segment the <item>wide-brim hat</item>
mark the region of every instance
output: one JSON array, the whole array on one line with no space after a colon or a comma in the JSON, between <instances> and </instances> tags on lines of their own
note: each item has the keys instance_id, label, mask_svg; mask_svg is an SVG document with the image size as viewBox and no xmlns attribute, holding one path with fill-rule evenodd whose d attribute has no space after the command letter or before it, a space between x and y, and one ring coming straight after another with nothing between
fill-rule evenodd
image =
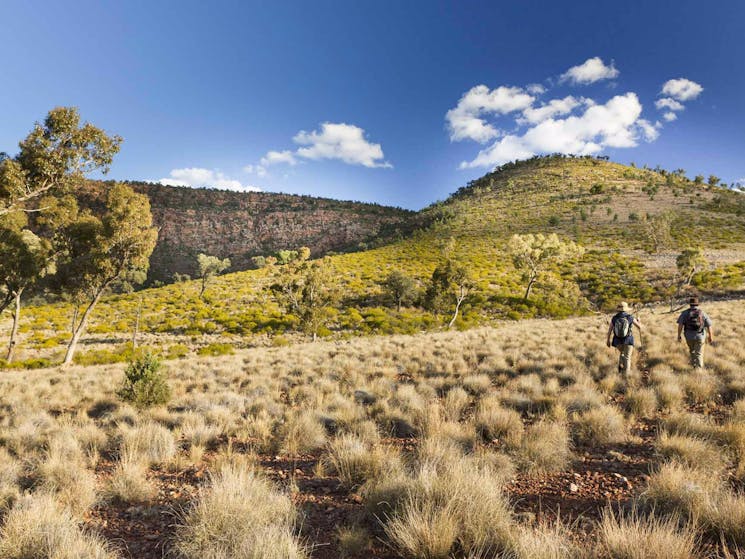
<instances>
[{"instance_id":1,"label":"wide-brim hat","mask_svg":"<svg viewBox=\"0 0 745 559\"><path fill-rule=\"evenodd\" d=\"M624 302L620 302L615 310L625 312L629 310L629 306L628 303Z\"/></svg>"}]
</instances>

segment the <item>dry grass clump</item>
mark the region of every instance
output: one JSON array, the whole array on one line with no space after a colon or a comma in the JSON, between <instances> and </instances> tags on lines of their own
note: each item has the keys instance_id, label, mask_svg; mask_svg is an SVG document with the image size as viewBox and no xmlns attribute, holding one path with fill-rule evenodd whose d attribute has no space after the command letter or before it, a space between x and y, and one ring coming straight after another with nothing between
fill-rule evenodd
<instances>
[{"instance_id":1,"label":"dry grass clump","mask_svg":"<svg viewBox=\"0 0 745 559\"><path fill-rule=\"evenodd\" d=\"M207 488L202 489L196 502L186 516L177 536L174 549L185 559L216 559L228 557L238 557L250 559L299 559L307 557L306 551L294 534L296 512L289 498L275 489L270 482L260 477L250 468L229 464L223 466Z\"/></svg>"},{"instance_id":2,"label":"dry grass clump","mask_svg":"<svg viewBox=\"0 0 745 559\"><path fill-rule=\"evenodd\" d=\"M41 489L56 494L57 498L76 515L81 515L93 505L97 498L96 491L96 478L92 471L88 470L85 461L84 456L74 436L69 432L63 432L58 436L52 438L47 452L35 470L36 485Z\"/></svg>"},{"instance_id":3,"label":"dry grass clump","mask_svg":"<svg viewBox=\"0 0 745 559\"><path fill-rule=\"evenodd\" d=\"M340 527L337 531L337 538L342 557L357 556L366 551L369 547L371 542L369 531L363 527L358 525Z\"/></svg>"},{"instance_id":4,"label":"dry grass clump","mask_svg":"<svg viewBox=\"0 0 745 559\"><path fill-rule=\"evenodd\" d=\"M643 418L651 418L655 413L658 405L656 391L652 388L633 388L628 390L625 397L627 409L636 417Z\"/></svg>"},{"instance_id":5,"label":"dry grass clump","mask_svg":"<svg viewBox=\"0 0 745 559\"><path fill-rule=\"evenodd\" d=\"M604 405L603 406L589 410L576 417L573 423L573 432L578 441L588 444L602 444L617 443L623 441L626 436L626 426L624 416L614 406Z\"/></svg>"},{"instance_id":6,"label":"dry grass clump","mask_svg":"<svg viewBox=\"0 0 745 559\"><path fill-rule=\"evenodd\" d=\"M635 514L627 516L618 516L609 510L606 510L598 527L599 533L597 551L599 557L610 559L693 559L698 557L695 533L689 526L680 527L680 521L675 518L661 519L653 516L641 517Z\"/></svg>"},{"instance_id":7,"label":"dry grass clump","mask_svg":"<svg viewBox=\"0 0 745 559\"><path fill-rule=\"evenodd\" d=\"M20 496L20 490L17 484L19 478L23 470L21 463L9 454L5 448L0 447L0 516L12 506Z\"/></svg>"},{"instance_id":8,"label":"dry grass clump","mask_svg":"<svg viewBox=\"0 0 745 559\"><path fill-rule=\"evenodd\" d=\"M401 470L403 467L399 455L394 449L378 445L371 447L362 439L352 434L346 434L337 437L330 442L324 463L339 477L342 484L349 489L359 486L369 480L375 480Z\"/></svg>"},{"instance_id":9,"label":"dry grass clump","mask_svg":"<svg viewBox=\"0 0 745 559\"><path fill-rule=\"evenodd\" d=\"M508 448L518 448L523 435L524 427L520 414L514 410L502 407L498 398L487 396L479 401L474 420L475 425L477 430L485 440L497 440Z\"/></svg>"},{"instance_id":10,"label":"dry grass clump","mask_svg":"<svg viewBox=\"0 0 745 559\"><path fill-rule=\"evenodd\" d=\"M523 469L531 473L542 473L562 471L568 466L572 455L570 447L569 432L565 422L543 420L527 428L520 447L517 451L518 462Z\"/></svg>"},{"instance_id":11,"label":"dry grass clump","mask_svg":"<svg viewBox=\"0 0 745 559\"><path fill-rule=\"evenodd\" d=\"M469 394L463 388L455 387L448 391L443 401L444 414L448 420L457 422L461 420L464 410L469 404L471 399Z\"/></svg>"},{"instance_id":12,"label":"dry grass clump","mask_svg":"<svg viewBox=\"0 0 745 559\"><path fill-rule=\"evenodd\" d=\"M682 383L686 393L690 401L695 404L701 404L711 401L716 395L720 388L719 380L713 375L707 372L695 372L685 375L682 379Z\"/></svg>"},{"instance_id":13,"label":"dry grass clump","mask_svg":"<svg viewBox=\"0 0 745 559\"><path fill-rule=\"evenodd\" d=\"M39 493L23 498L10 510L0 530L0 556L4 559L113 559L117 556L99 538L83 531L69 510L59 505L51 494Z\"/></svg>"},{"instance_id":14,"label":"dry grass clump","mask_svg":"<svg viewBox=\"0 0 745 559\"><path fill-rule=\"evenodd\" d=\"M646 490L641 495L642 503L659 512L677 514L689 517L695 520L703 517L711 499L721 491L721 480L718 475L714 475L709 471L692 468L676 462L662 464L659 469L650 476Z\"/></svg>"},{"instance_id":15,"label":"dry grass clump","mask_svg":"<svg viewBox=\"0 0 745 559\"><path fill-rule=\"evenodd\" d=\"M726 461L720 448L705 439L684 435L671 435L663 431L655 443L656 452L665 460L675 461L692 468L696 467L717 474L723 470L726 465Z\"/></svg>"},{"instance_id":16,"label":"dry grass clump","mask_svg":"<svg viewBox=\"0 0 745 559\"><path fill-rule=\"evenodd\" d=\"M281 431L280 437L281 441L281 452L288 455L293 456L312 452L321 448L326 444L326 430L315 413L309 410L301 410L291 414L283 425Z\"/></svg>"},{"instance_id":17,"label":"dry grass clump","mask_svg":"<svg viewBox=\"0 0 745 559\"><path fill-rule=\"evenodd\" d=\"M166 463L174 457L177 451L176 441L171 431L155 422L149 421L135 427L123 431L121 447L121 454L134 458L137 457L149 465Z\"/></svg>"},{"instance_id":18,"label":"dry grass clump","mask_svg":"<svg viewBox=\"0 0 745 559\"><path fill-rule=\"evenodd\" d=\"M403 488L406 494L397 501L397 505L385 522L384 529L391 542L404 554L416 557L445 558L457 549L465 553L486 549L496 552L510 549L512 544L512 522L510 505L502 494L500 477L487 468L480 467L472 460L464 459L439 470L431 466L422 466Z\"/></svg>"},{"instance_id":19,"label":"dry grass clump","mask_svg":"<svg viewBox=\"0 0 745 559\"><path fill-rule=\"evenodd\" d=\"M139 456L131 456L123 455L116 467L104 493L104 497L110 501L127 504L147 502L153 498L156 493L156 488L147 478L146 474L148 467Z\"/></svg>"},{"instance_id":20,"label":"dry grass clump","mask_svg":"<svg viewBox=\"0 0 745 559\"><path fill-rule=\"evenodd\" d=\"M523 527L516 532L512 553L515 559L585 559L589 556L585 551L570 539L569 528L558 522L553 524L541 523L534 527Z\"/></svg>"}]
</instances>

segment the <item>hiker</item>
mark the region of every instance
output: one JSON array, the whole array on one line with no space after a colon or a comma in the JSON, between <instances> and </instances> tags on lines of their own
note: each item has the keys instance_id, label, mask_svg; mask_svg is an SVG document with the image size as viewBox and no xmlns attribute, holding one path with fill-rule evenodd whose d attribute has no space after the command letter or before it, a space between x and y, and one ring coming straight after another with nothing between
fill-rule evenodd
<instances>
[{"instance_id":1,"label":"hiker","mask_svg":"<svg viewBox=\"0 0 745 559\"><path fill-rule=\"evenodd\" d=\"M678 332L677 336L678 342L682 341L682 334L685 333L685 339L689 349L690 355L690 361L693 368L704 368L704 354L705 338L711 345L713 342L712 327L712 322L708 316L699 306L699 300L696 296L689 299L689 309L687 309L680 314L677 321L678 327Z\"/></svg>"},{"instance_id":2,"label":"hiker","mask_svg":"<svg viewBox=\"0 0 745 559\"><path fill-rule=\"evenodd\" d=\"M631 372L631 360L634 346L633 325L641 330L641 325L639 321L629 313L629 305L625 302L621 302L616 309L618 311L611 319L609 326L607 337L607 346L617 348L619 352L618 372L627 375Z\"/></svg>"}]
</instances>

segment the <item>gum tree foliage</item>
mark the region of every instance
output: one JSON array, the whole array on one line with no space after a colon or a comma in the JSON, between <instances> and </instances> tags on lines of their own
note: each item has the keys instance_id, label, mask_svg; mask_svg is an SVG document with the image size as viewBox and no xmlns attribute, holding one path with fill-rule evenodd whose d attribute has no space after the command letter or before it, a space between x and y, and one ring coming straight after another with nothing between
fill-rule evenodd
<instances>
[{"instance_id":1,"label":"gum tree foliage","mask_svg":"<svg viewBox=\"0 0 745 559\"><path fill-rule=\"evenodd\" d=\"M40 211L30 204L46 194L57 194L69 191L82 182L85 175L95 170L106 172L120 146L122 140L119 136L111 135L88 123L81 124L78 109L71 107L58 107L49 112L43 123L37 123L27 137L19 143L20 152L14 157L0 157L0 216L17 211Z\"/></svg>"},{"instance_id":2,"label":"gum tree foliage","mask_svg":"<svg viewBox=\"0 0 745 559\"><path fill-rule=\"evenodd\" d=\"M269 288L279 305L288 313L297 317L302 331L311 336L315 342L321 328L330 317L332 310L340 295L337 288L337 280L329 257L320 260L308 261L310 251L300 249L298 258L289 264L275 269L274 281Z\"/></svg>"},{"instance_id":3,"label":"gum tree foliage","mask_svg":"<svg viewBox=\"0 0 745 559\"><path fill-rule=\"evenodd\" d=\"M145 277L135 272L145 272L149 265L149 259L157 239L157 229L153 227L149 201L145 195L135 193L128 185L116 184L108 192L105 214L100 218L84 212L62 229L58 239L60 255L56 277L58 287L70 296L75 305L76 310L72 325L72 334L63 363L67 365L72 362L78 342L86 327L91 313L102 296L114 283L124 278ZM78 316L78 308L84 306L82 315Z\"/></svg>"},{"instance_id":4,"label":"gum tree foliage","mask_svg":"<svg viewBox=\"0 0 745 559\"><path fill-rule=\"evenodd\" d=\"M425 305L434 312L454 312L448 324L448 328L451 328L457 319L462 304L474 287L474 283L466 267L457 263L451 257L446 257L444 261L437 266L433 272L430 283L425 293Z\"/></svg>"},{"instance_id":5,"label":"gum tree foliage","mask_svg":"<svg viewBox=\"0 0 745 559\"><path fill-rule=\"evenodd\" d=\"M522 271L524 280L527 284L524 299L528 300L535 284L545 270L554 265L559 264L568 259L580 256L584 253L584 248L570 240L563 240L555 234L516 234L511 237L508 246L509 253L516 269Z\"/></svg>"},{"instance_id":6,"label":"gum tree foliage","mask_svg":"<svg viewBox=\"0 0 745 559\"><path fill-rule=\"evenodd\" d=\"M676 265L680 275L683 279L683 287L689 287L696 272L708 265L708 261L705 257L701 248L686 248L676 259Z\"/></svg>"},{"instance_id":7,"label":"gum tree foliage","mask_svg":"<svg viewBox=\"0 0 745 559\"><path fill-rule=\"evenodd\" d=\"M11 363L15 349L21 310L21 300L24 292L38 282L50 271L52 266L50 245L46 240L42 239L30 230L26 228L19 229L10 227L0 227L0 279L0 284L3 294L3 299L0 303L0 312L12 303L12 324L6 361Z\"/></svg>"},{"instance_id":8,"label":"gum tree foliage","mask_svg":"<svg viewBox=\"0 0 745 559\"><path fill-rule=\"evenodd\" d=\"M213 277L220 274L231 266L231 262L229 258L221 259L215 256L212 256L201 253L197 256L198 272L201 282L201 288L199 296L202 299L207 286L208 281Z\"/></svg>"},{"instance_id":9,"label":"gum tree foliage","mask_svg":"<svg viewBox=\"0 0 745 559\"><path fill-rule=\"evenodd\" d=\"M417 288L414 280L399 270L395 270L390 272L382 283L383 288L387 294L393 301L396 305L398 313L400 312L403 305L409 306L416 300L417 294Z\"/></svg>"}]
</instances>

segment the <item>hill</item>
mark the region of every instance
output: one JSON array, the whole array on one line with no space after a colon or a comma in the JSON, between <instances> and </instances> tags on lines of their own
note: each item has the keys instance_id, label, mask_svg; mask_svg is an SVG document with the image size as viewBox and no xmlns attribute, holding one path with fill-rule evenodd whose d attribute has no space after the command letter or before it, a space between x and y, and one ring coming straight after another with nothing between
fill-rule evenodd
<instances>
[{"instance_id":1,"label":"hill","mask_svg":"<svg viewBox=\"0 0 745 559\"><path fill-rule=\"evenodd\" d=\"M152 183L128 182L130 186L150 199L154 222L159 230L158 243L152 256L148 281L171 282L175 273L195 275L197 254L202 253L230 259L232 272L252 268L251 257L304 246L310 247L313 256L358 249L374 242L380 243L408 233L412 227L414 212L381 205L278 193L229 191L166 186ZM107 183L90 182L82 193L83 202L88 205L99 204Z\"/></svg>"},{"instance_id":2,"label":"hill","mask_svg":"<svg viewBox=\"0 0 745 559\"><path fill-rule=\"evenodd\" d=\"M454 326L462 329L503 320L540 317L558 318L611 310L621 298L636 304L679 300L691 291L710 297L740 294L745 278L745 198L741 194L686 179L684 173L625 166L598 159L553 156L507 165L457 191L454 195L400 221L400 229L411 228L412 234L376 248L335 255L326 262L331 283L340 296L324 313L320 335L341 338L353 335L405 333L441 328L451 320L453 302L437 308L427 305L425 293L436 267L448 258L464 268L474 282ZM93 363L127 359L131 332L138 318L143 344L164 354L232 351L233 345L284 344L300 338L299 317L281 307L268 286L289 273L285 265L224 275L212 281L203 300L196 282L184 282L130 294L113 295L102 301L92 319L87 350L81 353L78 361ZM525 280L506 249L511 236L517 233L554 233L585 246L584 253L561 264L552 264L541 274L529 300L524 298ZM72 308L65 302L31 307L23 317L21 346L31 367L38 356L55 361L66 340ZM394 269L413 279L419 294L414 303L398 311L381 284ZM694 275L691 286L682 291L674 259L687 247L700 247L709 262ZM199 196L214 196L203 191L157 188L155 193L182 195L184 202L167 202L175 211L159 210L162 220L169 215L186 215L196 224ZM206 210L215 219L223 215L246 215L228 205L243 200L277 200L267 196L225 194L221 207ZM653 248L648 229L658 216L667 216L671 233ZM285 210L288 228L291 216L306 219L300 204L297 211ZM154 208L167 207L156 195ZM355 207L338 211L350 217ZM325 210L313 214L314 221L324 215ZM256 239L236 240L242 243L257 243ZM406 216L399 211L392 221Z\"/></svg>"}]
</instances>

